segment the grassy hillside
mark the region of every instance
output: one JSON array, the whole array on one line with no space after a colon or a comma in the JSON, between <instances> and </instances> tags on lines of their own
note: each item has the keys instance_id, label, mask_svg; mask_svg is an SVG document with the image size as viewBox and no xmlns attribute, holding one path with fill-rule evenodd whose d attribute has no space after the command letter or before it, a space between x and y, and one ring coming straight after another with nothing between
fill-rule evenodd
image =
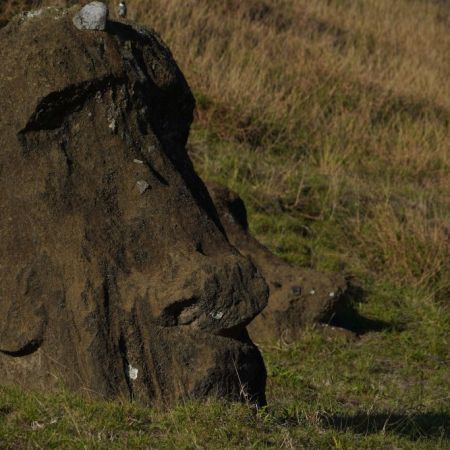
<instances>
[{"instance_id":1,"label":"grassy hillside","mask_svg":"<svg viewBox=\"0 0 450 450\"><path fill-rule=\"evenodd\" d=\"M450 448L450 62L450 3L443 0L221 0L128 0L131 17L156 29L168 43L194 91L198 107L188 149L202 177L221 181L240 193L247 203L252 231L275 252L295 264L326 270L337 270L350 274L363 293L357 307L367 319L367 332L359 338L324 329L308 329L294 345L276 344L262 348L268 368L268 408L256 413L245 405L230 405L212 401L202 404L188 402L170 411L147 410L133 405L87 401L65 393L54 396L26 393L6 387L0 388L0 447L155 448L418 448Z\"/></svg>"},{"instance_id":2,"label":"grassy hillside","mask_svg":"<svg viewBox=\"0 0 450 450\"><path fill-rule=\"evenodd\" d=\"M168 42L197 95L198 117L191 141L193 157L203 177L220 179L243 194L253 208L253 228L267 243L285 247L285 257L302 264L344 269L362 276L420 288L447 295L450 276L449 256L450 160L450 60L449 5L443 2L374 0L356 1L238 0L187 2L164 0L136 3L136 18L155 27ZM282 214L269 210L278 204Z\"/></svg>"}]
</instances>

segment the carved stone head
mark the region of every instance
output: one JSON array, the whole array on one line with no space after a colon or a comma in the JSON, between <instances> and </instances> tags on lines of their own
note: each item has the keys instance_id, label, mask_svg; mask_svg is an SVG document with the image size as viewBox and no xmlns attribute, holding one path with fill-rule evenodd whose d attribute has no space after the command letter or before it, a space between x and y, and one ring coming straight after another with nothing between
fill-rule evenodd
<instances>
[{"instance_id":1,"label":"carved stone head","mask_svg":"<svg viewBox=\"0 0 450 450\"><path fill-rule=\"evenodd\" d=\"M185 149L194 106L193 97L169 50L154 32L109 21L106 31L80 31L72 25L73 10L46 9L32 15L19 17L0 31L2 58L0 77L0 368L3 380L44 388L61 385L110 397L128 395L143 402L168 402L184 396L219 395L238 399L244 392L256 401L264 402L265 369L261 356L248 337L245 326L266 306L267 286L251 262L230 245L206 189L193 168Z\"/></svg>"}]
</instances>

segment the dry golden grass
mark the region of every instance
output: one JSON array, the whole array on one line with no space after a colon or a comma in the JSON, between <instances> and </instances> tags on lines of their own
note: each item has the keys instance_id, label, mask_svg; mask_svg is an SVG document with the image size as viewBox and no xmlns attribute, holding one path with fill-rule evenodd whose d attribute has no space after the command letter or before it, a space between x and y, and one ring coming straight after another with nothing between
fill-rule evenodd
<instances>
[{"instance_id":1,"label":"dry golden grass","mask_svg":"<svg viewBox=\"0 0 450 450\"><path fill-rule=\"evenodd\" d=\"M242 193L250 210L250 223L256 235L290 261L315 267L345 270L356 276L365 291L366 301L357 305L360 313L390 325L381 332L369 332L354 342L338 334L334 338L308 328L296 344L262 349L269 375L267 393L270 408L255 414L244 406L219 402L187 403L167 412L112 402L89 402L69 394L38 395L0 386L0 448L335 448L376 449L397 448L438 449L450 447L449 373L450 217L450 3L444 0L127 0L131 18L155 28L169 45L197 97L197 115L188 147L200 175L220 180Z\"/></svg>"},{"instance_id":2,"label":"dry golden grass","mask_svg":"<svg viewBox=\"0 0 450 450\"><path fill-rule=\"evenodd\" d=\"M362 273L377 274L388 280L449 291L450 177L450 3L443 0L255 0L128 0L130 18L155 28L168 43L197 97L197 119L191 139L192 155L202 176L221 179L240 191L257 211L270 199L279 199L291 217L317 218L329 232L336 228L336 234L323 241L323 246L336 254L350 271L361 269ZM65 0L9 0L0 4L0 16L6 17L25 6L44 4L61 4ZM321 240L323 233L316 230L315 241ZM258 232L257 216L253 216L253 222Z\"/></svg>"},{"instance_id":3,"label":"dry golden grass","mask_svg":"<svg viewBox=\"0 0 450 450\"><path fill-rule=\"evenodd\" d=\"M343 232L337 236L336 249L344 260L356 252L366 271L380 273L394 282L448 289L450 185L450 32L450 8L447 2L419 0L320 0L312 2L304 0L222 0L154 0L146 2L128 0L131 17L156 29L168 43L197 96L198 104L196 130L210 129L209 138L195 132L192 139L193 156L202 175L225 179L232 186L242 191L257 206L262 198L279 198L291 208L316 200L314 206L321 221L337 221Z\"/></svg>"}]
</instances>

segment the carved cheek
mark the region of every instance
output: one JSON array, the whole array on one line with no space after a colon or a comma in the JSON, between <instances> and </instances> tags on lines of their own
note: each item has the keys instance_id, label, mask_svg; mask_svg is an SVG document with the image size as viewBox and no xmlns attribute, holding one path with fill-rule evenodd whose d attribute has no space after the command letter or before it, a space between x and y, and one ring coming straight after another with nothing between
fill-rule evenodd
<instances>
[{"instance_id":1,"label":"carved cheek","mask_svg":"<svg viewBox=\"0 0 450 450\"><path fill-rule=\"evenodd\" d=\"M10 302L3 301L1 306L2 312L0 322L0 352L13 356L24 356L32 353L38 349L43 342L48 323L48 308L52 303L55 307L64 296L62 288L55 279L58 271L52 269L53 265L45 254L36 258L31 262L27 264L18 273L16 277L16 284L13 291L3 292L9 296ZM14 300L10 301L12 296Z\"/></svg>"}]
</instances>

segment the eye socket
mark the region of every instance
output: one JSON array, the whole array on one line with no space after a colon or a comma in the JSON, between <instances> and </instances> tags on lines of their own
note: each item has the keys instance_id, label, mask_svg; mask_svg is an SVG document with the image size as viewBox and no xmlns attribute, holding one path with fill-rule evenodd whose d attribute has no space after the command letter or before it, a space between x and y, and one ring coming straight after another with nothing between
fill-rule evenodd
<instances>
[{"instance_id":1,"label":"eye socket","mask_svg":"<svg viewBox=\"0 0 450 450\"><path fill-rule=\"evenodd\" d=\"M193 296L192 298L176 300L162 311L160 318L158 320L158 324L167 327L185 325L191 325L198 317L198 306L199 299Z\"/></svg>"}]
</instances>

